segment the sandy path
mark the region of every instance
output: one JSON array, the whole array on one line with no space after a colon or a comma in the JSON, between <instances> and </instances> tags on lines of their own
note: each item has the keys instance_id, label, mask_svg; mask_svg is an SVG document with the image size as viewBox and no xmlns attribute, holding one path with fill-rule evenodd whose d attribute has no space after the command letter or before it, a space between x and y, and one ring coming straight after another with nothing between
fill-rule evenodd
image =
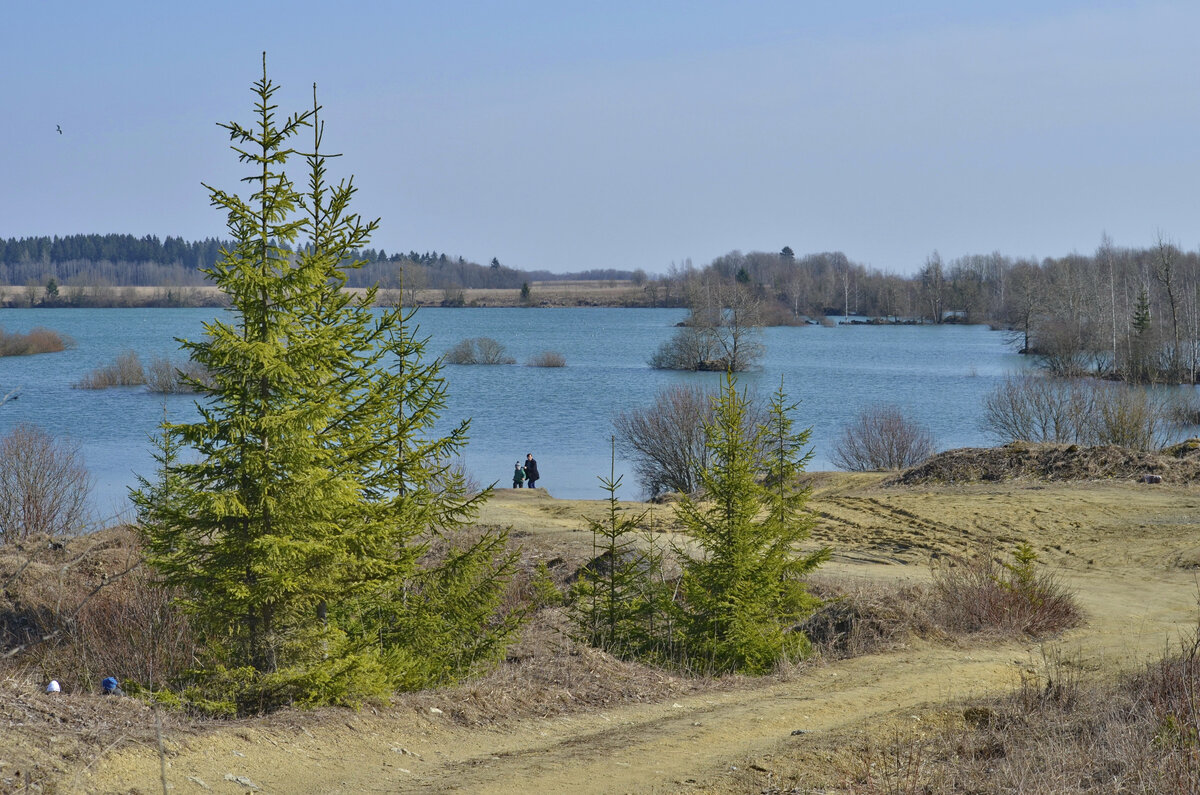
<instances>
[{"instance_id":1,"label":"sandy path","mask_svg":"<svg viewBox=\"0 0 1200 795\"><path fill-rule=\"evenodd\" d=\"M616 792L737 791L742 784L725 776L730 767L805 743L819 744L828 733L865 729L935 704L1012 687L1023 670L1036 670L1050 657L1090 670L1128 669L1176 647L1180 636L1196 628L1200 593L1200 495L1191 490L1166 491L1102 485L1096 486L931 493L834 490L822 503L824 533L841 541L829 573L870 579L927 578L927 550L952 548L997 535L1030 538L1076 593L1088 616L1086 625L1045 646L1036 643L941 647L930 644L813 667L785 682L777 680L655 704L639 704L563 717L518 720L499 726L473 728L456 725L444 715L401 709L356 714L332 710L310 720L302 715L273 722L250 722L168 744L171 792L249 792L246 781L266 792ZM546 555L578 543L583 503L557 502L536 494L499 497L484 518L539 534ZM64 791L159 792L157 755L152 748L132 748L107 756L62 786Z\"/></svg>"},{"instance_id":2,"label":"sandy path","mask_svg":"<svg viewBox=\"0 0 1200 795\"><path fill-rule=\"evenodd\" d=\"M242 730L194 740L171 759L168 777L174 791L247 791L232 778L243 777L268 792L637 792L676 791L690 779L708 778L742 757L768 752L781 743L804 741L792 731L817 733L856 724L896 710L978 693L1013 683L1030 656L1019 646L1002 646L979 651L935 648L866 657L811 671L792 681L745 691L710 694L658 705L633 707L548 720L527 720L503 729L460 729L434 716L365 717L309 733ZM157 778L157 759L150 749L136 749L113 758L93 776L77 781L86 791L128 791L128 787L153 788Z\"/></svg>"},{"instance_id":3,"label":"sandy path","mask_svg":"<svg viewBox=\"0 0 1200 795\"><path fill-rule=\"evenodd\" d=\"M244 777L267 792L670 792L693 788L693 782L715 783L730 765L827 732L862 726L891 713L1010 687L1023 670L1038 666L1045 650L1037 644L1009 644L972 648L920 647L813 668L791 680L744 690L701 695L664 704L634 706L561 718L524 720L502 728L471 729L452 725L443 716L406 713L353 716L344 723L297 730L236 729L189 741L186 747L173 749L168 775L173 791L247 791L246 787L225 777ZM1196 578L1189 572L1128 570L1065 574L1091 616L1090 624L1052 645L1052 650L1088 668L1126 667L1161 652L1195 622ZM157 756L149 749L135 749L119 754L76 782L78 790L94 791L149 790L157 781Z\"/></svg>"}]
</instances>

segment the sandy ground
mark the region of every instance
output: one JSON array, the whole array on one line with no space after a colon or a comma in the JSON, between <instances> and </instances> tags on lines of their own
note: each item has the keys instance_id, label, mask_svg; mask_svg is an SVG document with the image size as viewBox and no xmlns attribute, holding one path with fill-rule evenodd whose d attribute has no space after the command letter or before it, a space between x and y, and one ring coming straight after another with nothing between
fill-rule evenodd
<instances>
[{"instance_id":1,"label":"sandy ground","mask_svg":"<svg viewBox=\"0 0 1200 795\"><path fill-rule=\"evenodd\" d=\"M214 732L167 738L167 778L172 792L636 792L762 792L793 776L796 753L843 733L919 719L921 711L963 698L997 693L1054 657L1090 671L1115 672L1160 655L1196 626L1200 545L1200 488L1122 483L978 486L935 489L882 488L878 476L819 476L813 506L821 520L813 541L833 547L836 554L824 572L873 579L926 579L931 557L994 542L1004 548L1026 539L1075 591L1087 613L1087 624L1050 643L943 645L920 642L896 651L806 667L791 676L664 701L477 727L457 725L435 707L325 711L241 724ZM550 558L590 546L584 518L597 504L557 501L540 492L500 491L484 511L483 522L511 526L515 535ZM94 760L60 785L64 792L161 792L158 755L152 747L131 747ZM669 524L669 508L655 507L656 521Z\"/></svg>"}]
</instances>

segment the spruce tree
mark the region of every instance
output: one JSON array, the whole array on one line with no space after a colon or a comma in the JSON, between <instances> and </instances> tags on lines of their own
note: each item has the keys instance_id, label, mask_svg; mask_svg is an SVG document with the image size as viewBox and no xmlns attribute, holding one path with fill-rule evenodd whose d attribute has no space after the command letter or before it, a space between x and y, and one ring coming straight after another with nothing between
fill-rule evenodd
<instances>
[{"instance_id":1,"label":"spruce tree","mask_svg":"<svg viewBox=\"0 0 1200 795\"><path fill-rule=\"evenodd\" d=\"M615 436L609 458L612 466L609 476L598 477L607 496L607 510L603 520L589 520L593 540L592 559L582 570L572 590L572 613L584 641L621 657L636 656L655 646L659 639L652 636L653 619L648 619L647 612L657 607L652 596L653 577L659 570L656 558L638 547L636 535L647 511L622 516L617 496L623 477L615 475Z\"/></svg>"},{"instance_id":2,"label":"spruce tree","mask_svg":"<svg viewBox=\"0 0 1200 795\"><path fill-rule=\"evenodd\" d=\"M157 483L144 482L135 494L150 562L164 583L179 589L207 644L209 672L238 671L231 683L240 712L291 700L307 703L355 700L396 687L417 687L454 678L499 652L519 617L498 611L514 561L502 534L456 540L487 494L469 495L451 463L466 440L467 422L440 437L430 432L446 400L438 363L423 362L424 342L415 336L411 311L373 311L374 289L357 299L343 289L354 252L364 248L377 224L348 211L355 189L351 180L329 186L315 88L313 109L278 120L264 58L263 78L254 85L256 118L253 125L225 124L239 158L252 169L248 199L210 187L211 203L225 210L233 244L206 273L230 299L231 319L206 323L204 339L181 344L211 375L212 385L198 384L200 420L163 427ZM285 172L297 135L307 128L313 132L306 190L298 190Z\"/></svg>"},{"instance_id":3,"label":"spruce tree","mask_svg":"<svg viewBox=\"0 0 1200 795\"><path fill-rule=\"evenodd\" d=\"M746 429L747 395L738 392L733 375L727 374L724 388L715 400L714 417L705 429L709 460L699 474L703 498L684 497L677 508L678 517L699 548L698 554L685 555L682 585L681 626L688 665L714 672L766 673L784 656L801 654L809 647L803 633L789 629L818 604L800 580L828 556L827 549L803 557L794 546L808 535L812 520L804 509L807 492L798 486L797 477L803 467L808 431L795 432L782 388L773 396L767 423Z\"/></svg>"}]
</instances>

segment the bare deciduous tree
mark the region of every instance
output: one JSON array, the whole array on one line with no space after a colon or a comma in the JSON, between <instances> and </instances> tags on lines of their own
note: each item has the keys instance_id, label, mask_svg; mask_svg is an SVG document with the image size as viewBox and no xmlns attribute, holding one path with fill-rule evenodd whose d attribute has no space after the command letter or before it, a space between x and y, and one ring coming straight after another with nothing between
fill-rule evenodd
<instances>
[{"instance_id":1,"label":"bare deciduous tree","mask_svg":"<svg viewBox=\"0 0 1200 795\"><path fill-rule=\"evenodd\" d=\"M645 491L652 497L669 491L693 495L700 487L698 471L706 465L708 453L705 444L705 425L712 422L714 393L701 387L689 385L672 385L658 392L650 405L617 415L614 419L618 452L632 459L634 470ZM747 404L747 434L766 420L766 410L760 399L748 399Z\"/></svg>"},{"instance_id":2,"label":"bare deciduous tree","mask_svg":"<svg viewBox=\"0 0 1200 795\"><path fill-rule=\"evenodd\" d=\"M81 460L76 446L53 437L41 429L31 425L18 425L0 440L0 541L7 543L18 542L34 535L59 535L79 532L83 527L90 484L90 477Z\"/></svg>"},{"instance_id":3,"label":"bare deciduous tree","mask_svg":"<svg viewBox=\"0 0 1200 795\"><path fill-rule=\"evenodd\" d=\"M740 372L751 368L763 355L763 347L759 340L762 322L762 303L748 286L734 282L726 283L712 279L707 282L692 286L689 295L689 315L685 325L652 356L649 363L656 369L665 369Z\"/></svg>"},{"instance_id":4,"label":"bare deciduous tree","mask_svg":"<svg viewBox=\"0 0 1200 795\"><path fill-rule=\"evenodd\" d=\"M912 466L929 457L934 451L934 439L928 428L906 417L899 407L888 405L874 405L863 410L854 421L844 428L831 457L837 466L850 471L876 471L900 469Z\"/></svg>"},{"instance_id":5,"label":"bare deciduous tree","mask_svg":"<svg viewBox=\"0 0 1200 795\"><path fill-rule=\"evenodd\" d=\"M1001 442L1020 440L1034 442L1074 443L1086 445L1114 445L1142 450L1157 450L1168 441L1173 417L1180 413L1178 404L1164 393L1156 393L1141 387L1084 379L1058 379L1032 374L1023 374L1009 377L984 399L983 427Z\"/></svg>"},{"instance_id":6,"label":"bare deciduous tree","mask_svg":"<svg viewBox=\"0 0 1200 795\"><path fill-rule=\"evenodd\" d=\"M697 472L707 459L703 426L712 416L711 400L705 390L695 386L673 385L659 392L650 406L619 414L614 420L618 449L632 459L634 469L645 491L652 496L665 492L693 493L698 487Z\"/></svg>"}]
</instances>

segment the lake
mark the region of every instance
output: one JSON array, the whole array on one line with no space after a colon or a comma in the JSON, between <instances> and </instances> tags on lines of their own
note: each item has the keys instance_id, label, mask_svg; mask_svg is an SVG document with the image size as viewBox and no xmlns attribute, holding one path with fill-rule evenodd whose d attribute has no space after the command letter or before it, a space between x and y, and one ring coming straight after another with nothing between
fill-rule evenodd
<instances>
[{"instance_id":1,"label":"lake","mask_svg":"<svg viewBox=\"0 0 1200 795\"><path fill-rule=\"evenodd\" d=\"M508 487L514 463L532 451L542 475L539 485L558 498L602 498L597 475L609 473L609 440L616 413L649 404L657 391L675 382L718 386L722 374L654 371L645 362L686 314L683 310L594 308L420 309L415 319L433 357L465 338L483 336L498 339L519 364L512 366L446 366L443 371L449 385L443 427L471 418L470 442L463 459L468 470L478 481ZM982 326L843 326L768 327L761 337L767 351L759 370L739 375L740 384L769 394L783 381L790 399L799 402L798 424L811 426L814 456L809 469L830 469L831 444L862 408L881 401L897 405L933 430L938 450L992 443L979 425L982 398L1008 373L1026 366L1005 335ZM95 480L93 503L104 516L128 515L127 490L137 473L153 475L150 438L164 415L176 421L194 417L194 395L154 395L139 387L96 391L71 388L85 373L110 362L124 350L135 350L145 363L160 355L181 357L175 337L200 338L203 321L214 317L220 309L25 309L0 311L0 326L11 333L42 325L73 337L78 347L62 353L0 358L0 390L19 388L19 399L0 407L0 432L25 422L76 441ZM522 367L531 356L549 349L565 356L565 368ZM618 472L627 474L620 496L630 500L642 494L626 462L617 460Z\"/></svg>"}]
</instances>

